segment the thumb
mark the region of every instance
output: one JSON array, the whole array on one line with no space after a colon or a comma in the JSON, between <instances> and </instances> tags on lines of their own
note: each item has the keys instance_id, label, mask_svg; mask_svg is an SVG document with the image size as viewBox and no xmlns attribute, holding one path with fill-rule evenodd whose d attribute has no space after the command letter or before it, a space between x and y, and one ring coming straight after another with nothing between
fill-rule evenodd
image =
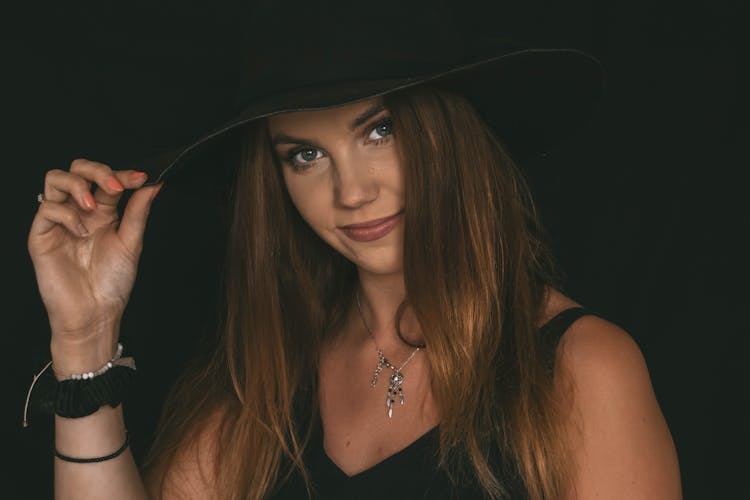
<instances>
[{"instance_id":1,"label":"thumb","mask_svg":"<svg viewBox=\"0 0 750 500\"><path fill-rule=\"evenodd\" d=\"M140 254L143 236L145 230L147 219L150 209L151 203L163 185L163 182L156 185L141 188L135 191L131 196L125 208L118 230L118 235L125 246L136 255Z\"/></svg>"}]
</instances>

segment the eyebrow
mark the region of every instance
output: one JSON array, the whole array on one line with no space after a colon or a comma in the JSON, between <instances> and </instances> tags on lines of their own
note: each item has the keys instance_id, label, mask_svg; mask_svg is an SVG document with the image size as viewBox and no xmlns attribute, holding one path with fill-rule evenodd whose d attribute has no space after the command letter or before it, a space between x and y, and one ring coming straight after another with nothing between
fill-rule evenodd
<instances>
[{"instance_id":1,"label":"eyebrow","mask_svg":"<svg viewBox=\"0 0 750 500\"><path fill-rule=\"evenodd\" d=\"M382 104L376 104L366 110L351 122L349 126L349 130L353 131L371 118L386 109Z\"/></svg>"},{"instance_id":2,"label":"eyebrow","mask_svg":"<svg viewBox=\"0 0 750 500\"><path fill-rule=\"evenodd\" d=\"M385 107L381 104L375 104L366 110L349 123L349 129L353 131L379 113L385 110ZM309 144L315 147L320 147L315 142L310 140L287 135L285 134L278 134L272 138L272 145L285 144Z\"/></svg>"}]
</instances>

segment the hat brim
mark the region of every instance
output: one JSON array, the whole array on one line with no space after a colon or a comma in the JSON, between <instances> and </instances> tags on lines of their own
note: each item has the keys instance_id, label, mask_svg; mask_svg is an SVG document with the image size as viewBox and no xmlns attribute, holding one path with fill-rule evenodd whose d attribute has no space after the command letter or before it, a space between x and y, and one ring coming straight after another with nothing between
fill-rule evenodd
<instances>
[{"instance_id":1,"label":"hat brim","mask_svg":"<svg viewBox=\"0 0 750 500\"><path fill-rule=\"evenodd\" d=\"M429 83L463 95L469 99L500 140L508 146L513 154L519 156L542 151L558 143L587 124L594 114L600 102L604 84L603 71L599 61L587 53L571 49L522 49L469 63L435 74L412 77L359 81L342 81L273 95L256 101L224 124L189 144L138 162L133 166L149 174L146 185L157 184L186 165L195 154L233 130L260 118L286 112L325 109L379 96L417 85Z\"/></svg>"}]
</instances>

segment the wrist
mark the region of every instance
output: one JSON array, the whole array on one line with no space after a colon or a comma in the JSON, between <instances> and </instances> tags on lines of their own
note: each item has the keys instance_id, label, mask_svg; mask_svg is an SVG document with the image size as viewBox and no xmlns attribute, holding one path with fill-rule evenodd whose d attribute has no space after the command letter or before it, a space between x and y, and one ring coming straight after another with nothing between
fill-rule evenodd
<instances>
[{"instance_id":1,"label":"wrist","mask_svg":"<svg viewBox=\"0 0 750 500\"><path fill-rule=\"evenodd\" d=\"M86 341L52 340L50 347L52 362L52 368L57 379L61 380L72 375L96 371L112 359L117 350L117 332L104 336L99 336Z\"/></svg>"}]
</instances>

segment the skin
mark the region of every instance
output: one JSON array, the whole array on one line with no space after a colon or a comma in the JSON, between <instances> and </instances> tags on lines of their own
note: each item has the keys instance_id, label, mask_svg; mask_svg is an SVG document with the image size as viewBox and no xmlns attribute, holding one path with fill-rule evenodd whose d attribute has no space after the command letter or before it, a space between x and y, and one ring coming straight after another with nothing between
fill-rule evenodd
<instances>
[{"instance_id":1,"label":"skin","mask_svg":"<svg viewBox=\"0 0 750 500\"><path fill-rule=\"evenodd\" d=\"M54 169L46 172L44 193L47 198L39 207L30 229L27 245L34 267L41 296L49 317L51 332L51 351L55 375L59 378L96 369L112 357L119 334L119 322L134 282L150 205L161 186L141 187L146 179L145 174L130 170L114 171L107 165L84 159L72 161L68 171ZM113 498L134 499L147 498L131 453L129 449L114 459L87 467L54 459L55 495L56 499L79 498L82 491L89 493L89 498ZM55 448L64 454L75 457L95 457L107 455L120 447L124 441L125 431L122 407L112 408L106 405L92 415L74 420L55 416ZM125 189L136 189L126 206L122 219L118 221L117 204Z\"/></svg>"},{"instance_id":2,"label":"skin","mask_svg":"<svg viewBox=\"0 0 750 500\"><path fill-rule=\"evenodd\" d=\"M354 241L341 231L340 226L382 218L398 213L404 206L403 174L395 145L394 135L387 133L387 127L379 127L388 116L386 109L378 112L354 129L349 126L360 117L371 115L381 105L379 100L368 100L347 106L318 111L278 115L268 119L268 130L282 164L284 180L291 198L303 218L319 236L357 266L361 285L361 302L377 345L382 348L392 362L400 365L414 350L399 341L392 326L396 309L404 297L403 270L403 220L384 238L369 242ZM392 422L385 418L383 401L390 371L384 371L375 391L369 385L377 359L374 345L355 308L335 342L324 347L320 361L321 415L324 426L324 449L347 475L356 474L406 446L438 423L439 417L431 396L424 355L419 351L405 370L404 391L410 404L395 409ZM420 341L419 327L411 314L403 326L415 340ZM310 161L299 153L292 162L286 159L300 148L318 147L306 152ZM295 137L294 141L277 142L277 137Z\"/></svg>"},{"instance_id":3,"label":"skin","mask_svg":"<svg viewBox=\"0 0 750 500\"><path fill-rule=\"evenodd\" d=\"M352 130L348 124L380 103L378 98L327 110L276 115L267 121L271 137L290 136L296 140L275 145L278 157L284 159L301 148L313 148L294 158L298 163L283 162L284 179L294 205L313 230L358 267L365 316L377 343L397 365L412 352L397 339L392 319L404 295L402 258L403 238L402 226L377 242L355 242L343 235L337 226L391 215L403 207L403 175L395 146L396 137L378 144L370 139L381 136L377 125L383 113ZM578 473L567 497L571 498L680 498L680 485L675 448L653 392L643 357L630 336L614 324L595 317L584 317L575 322L564 336L560 347L558 369L570 373L575 387L573 415L568 423L573 446ZM322 418L326 454L349 476L360 473L407 446L439 422L439 413L431 397L429 379L423 355L415 357L405 372L404 390L410 403L398 409L393 422L384 417L383 397L386 381L382 378L375 392L368 387L374 364L373 345L357 311L352 311L343 333L321 353L320 377ZM564 309L578 305L575 301L550 288L542 323ZM420 337L418 323L409 314L406 330L417 342Z\"/></svg>"},{"instance_id":4,"label":"skin","mask_svg":"<svg viewBox=\"0 0 750 500\"><path fill-rule=\"evenodd\" d=\"M52 329L51 347L54 365L61 374L96 369L111 357L119 332L119 321L132 289L150 205L160 186L140 188L146 178L131 171L113 171L109 166L83 159L74 161L69 171L51 170L45 180L46 201L32 223L28 246ZM383 110L351 129L350 124L380 102L376 99L325 110L280 114L267 119L272 138L286 136L274 146L281 159L296 147L309 150L297 160L316 160L301 171L283 162L284 181L296 208L314 231L358 267L364 315L376 342L397 365L413 351L398 340L391 323L404 296L402 256L403 238L402 222L388 235L373 242L355 242L342 233L339 226L393 215L404 207L403 175L395 147L397 137L381 125L388 112ZM572 415L566 423L575 473L565 499L681 499L678 463L672 439L653 392L643 356L632 338L618 326L596 317L582 317L562 336L556 369L568 375L574 387ZM344 473L353 475L369 468L408 445L439 422L439 413L433 402L423 353L419 352L404 370L407 405L397 407L391 422L384 415L385 376L374 391L368 385L376 359L372 342L356 309L351 311L340 333L320 353L321 414L325 451ZM56 498L73 498L83 490L95 498L147 498L129 450L113 460L84 467L55 460ZM70 456L101 456L119 448L124 438L122 408L104 408L81 420L56 417L56 448ZM167 475L164 499L212 498L211 458L221 410L178 456ZM542 323L577 302L549 288ZM407 309L402 328L413 343L421 340L418 323ZM122 189L136 189L118 222L116 208ZM93 206L86 193L92 185L96 187ZM87 236L77 232L79 222L89 230Z\"/></svg>"}]
</instances>

